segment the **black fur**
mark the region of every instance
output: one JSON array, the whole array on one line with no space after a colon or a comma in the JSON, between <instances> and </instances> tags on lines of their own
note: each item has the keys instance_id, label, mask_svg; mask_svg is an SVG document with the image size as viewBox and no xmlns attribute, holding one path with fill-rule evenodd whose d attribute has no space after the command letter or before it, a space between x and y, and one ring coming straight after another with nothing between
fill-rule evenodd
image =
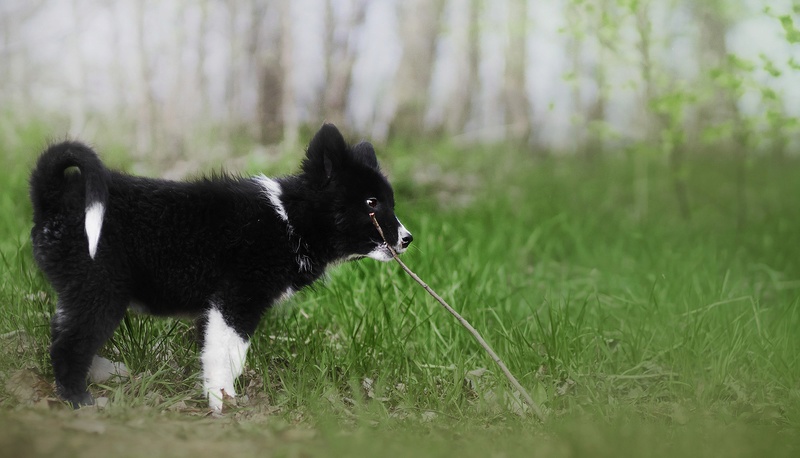
<instances>
[{"instance_id":1,"label":"black fur","mask_svg":"<svg viewBox=\"0 0 800 458\"><path fill-rule=\"evenodd\" d=\"M253 334L262 315L289 288L295 291L316 281L333 262L359 258L386 248L368 215L374 211L391 245L403 252L411 239L394 215L394 196L388 181L380 171L373 147L365 142L349 148L335 126L326 123L312 139L299 174L275 179L282 191L280 199L289 221L283 221L258 178L219 176L183 182L136 177L106 169L95 153L82 143L67 142L51 146L41 156L29 182L34 224L31 234L35 259L58 294L57 312L51 323L52 343L50 351L59 395L76 406L93 402L86 386L86 378L93 356L114 331L131 303L154 315L202 318L213 302L226 321L245 341ZM105 212L95 258L90 257L85 222L87 209L96 202L103 205ZM379 203L373 208L366 200L375 197ZM79 173L67 170L75 166Z\"/></svg>"}]
</instances>

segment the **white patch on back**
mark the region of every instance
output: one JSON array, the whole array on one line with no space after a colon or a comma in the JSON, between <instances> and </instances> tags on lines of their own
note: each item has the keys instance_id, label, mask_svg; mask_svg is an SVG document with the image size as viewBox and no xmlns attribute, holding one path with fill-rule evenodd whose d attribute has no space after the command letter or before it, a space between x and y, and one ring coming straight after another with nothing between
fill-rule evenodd
<instances>
[{"instance_id":1,"label":"white patch on back","mask_svg":"<svg viewBox=\"0 0 800 458\"><path fill-rule=\"evenodd\" d=\"M103 204L99 202L95 202L86 208L85 221L85 229L88 241L90 258L94 259L99 241L104 216L105 208Z\"/></svg>"},{"instance_id":2,"label":"white patch on back","mask_svg":"<svg viewBox=\"0 0 800 458\"><path fill-rule=\"evenodd\" d=\"M282 191L279 183L273 179L262 175L258 175L253 178L264 188L264 193L274 208L276 212L282 220L288 223L288 216L280 198Z\"/></svg>"},{"instance_id":3,"label":"white patch on back","mask_svg":"<svg viewBox=\"0 0 800 458\"><path fill-rule=\"evenodd\" d=\"M243 370L247 351L249 347L249 342L241 338L225 321L220 311L213 307L207 313L207 320L204 337L204 343L201 355L204 389L211 410L220 413L222 409L224 396L236 397L234 383Z\"/></svg>"}]
</instances>

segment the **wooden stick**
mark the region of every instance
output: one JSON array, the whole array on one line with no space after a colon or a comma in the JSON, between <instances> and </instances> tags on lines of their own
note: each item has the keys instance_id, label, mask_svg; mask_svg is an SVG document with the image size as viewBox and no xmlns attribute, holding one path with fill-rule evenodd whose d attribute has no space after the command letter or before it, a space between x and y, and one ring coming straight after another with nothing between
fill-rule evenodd
<instances>
[{"instance_id":1,"label":"wooden stick","mask_svg":"<svg viewBox=\"0 0 800 458\"><path fill-rule=\"evenodd\" d=\"M498 365L509 381L520 393L525 401L530 407L539 420L544 422L545 418L543 412L517 380L499 357L482 337L474 327L423 281L409 268L402 261L386 239L382 229L377 220L374 213L368 214L390 252L394 260L399 263L403 270L413 278L418 283L468 330L494 361Z\"/></svg>"}]
</instances>

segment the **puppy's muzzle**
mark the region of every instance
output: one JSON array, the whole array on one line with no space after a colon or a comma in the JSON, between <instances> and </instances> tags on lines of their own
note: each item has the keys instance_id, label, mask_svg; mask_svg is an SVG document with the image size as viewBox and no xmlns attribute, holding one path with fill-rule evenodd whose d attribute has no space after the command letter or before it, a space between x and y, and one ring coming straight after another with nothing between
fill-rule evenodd
<instances>
[{"instance_id":1,"label":"puppy's muzzle","mask_svg":"<svg viewBox=\"0 0 800 458\"><path fill-rule=\"evenodd\" d=\"M398 231L399 251L402 252L406 250L413 240L413 236L401 223Z\"/></svg>"}]
</instances>

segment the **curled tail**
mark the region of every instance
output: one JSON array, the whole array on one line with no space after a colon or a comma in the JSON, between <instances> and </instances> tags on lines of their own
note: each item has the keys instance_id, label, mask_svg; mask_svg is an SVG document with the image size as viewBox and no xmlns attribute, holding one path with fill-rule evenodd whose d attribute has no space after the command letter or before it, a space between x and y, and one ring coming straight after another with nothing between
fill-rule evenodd
<instances>
[{"instance_id":1,"label":"curled tail","mask_svg":"<svg viewBox=\"0 0 800 458\"><path fill-rule=\"evenodd\" d=\"M62 206L62 198L68 178L64 175L67 168L74 167L79 168L85 187L85 230L88 242L90 256L94 259L99 241L108 195L108 186L110 179L110 173L93 150L82 143L69 141L49 146L42 154L30 178L30 196L34 213L34 221L37 225Z\"/></svg>"}]
</instances>

